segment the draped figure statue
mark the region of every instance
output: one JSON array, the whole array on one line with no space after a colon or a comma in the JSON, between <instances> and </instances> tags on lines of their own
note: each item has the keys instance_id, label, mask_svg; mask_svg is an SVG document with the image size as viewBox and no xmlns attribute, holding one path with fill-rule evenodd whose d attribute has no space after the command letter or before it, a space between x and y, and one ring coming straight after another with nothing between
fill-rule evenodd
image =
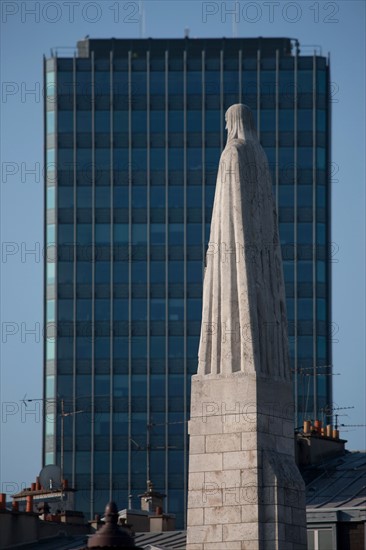
<instances>
[{"instance_id":1,"label":"draped figure statue","mask_svg":"<svg viewBox=\"0 0 366 550\"><path fill-rule=\"evenodd\" d=\"M228 374L239 372L290 379L285 301L281 254L275 206L272 195L272 184L266 156L258 140L251 111L245 104L231 105L226 114L227 144L221 155L217 178L203 288L203 305L198 374Z\"/></svg>"}]
</instances>

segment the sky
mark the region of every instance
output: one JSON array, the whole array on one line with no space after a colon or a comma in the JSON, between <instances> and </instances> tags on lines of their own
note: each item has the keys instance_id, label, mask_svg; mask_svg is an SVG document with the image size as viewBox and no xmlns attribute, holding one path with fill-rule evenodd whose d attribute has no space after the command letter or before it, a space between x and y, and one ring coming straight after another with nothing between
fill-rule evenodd
<instances>
[{"instance_id":1,"label":"sky","mask_svg":"<svg viewBox=\"0 0 366 550\"><path fill-rule=\"evenodd\" d=\"M365 54L365 1L244 1L234 2L185 0L105 1L1 1L0 58L1 73L0 134L1 176L0 231L1 247L0 312L1 343L0 360L0 492L13 493L35 480L41 468L41 401L42 393L43 257L43 103L42 58L50 56L50 50L57 48L60 54L73 54L77 41L87 35L93 38L183 37L188 28L190 38L213 37L289 37L299 39L302 54L311 55L315 48L324 55L330 54L332 89L332 235L333 370L334 407L339 407L338 423L347 425L366 424L365 398L366 390L365 357ZM341 428L341 435L348 440L347 449L366 450L366 427L346 426ZM25 407L21 400L25 397L34 400Z\"/></svg>"}]
</instances>

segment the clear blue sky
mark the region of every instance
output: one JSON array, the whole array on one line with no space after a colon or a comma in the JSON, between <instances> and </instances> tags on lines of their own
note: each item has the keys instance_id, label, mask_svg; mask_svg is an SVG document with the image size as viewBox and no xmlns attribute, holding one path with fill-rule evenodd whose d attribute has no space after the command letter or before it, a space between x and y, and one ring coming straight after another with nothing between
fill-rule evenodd
<instances>
[{"instance_id":1,"label":"clear blue sky","mask_svg":"<svg viewBox=\"0 0 366 550\"><path fill-rule=\"evenodd\" d=\"M0 383L2 414L0 424L1 436L0 491L12 493L34 480L41 467L41 411L39 403L30 403L26 411L20 402L23 397L38 398L42 397L42 306L43 188L42 167L43 157L42 56L55 47L74 48L77 40L87 35L94 38L155 37L184 37L184 28L189 27L191 37L273 36L298 38L303 52L312 53L315 45L321 46L323 55L331 54L331 73L334 86L332 155L335 166L332 205L332 240L334 244L333 281L333 319L337 332L334 336L333 350L334 376L334 402L338 407L352 406L356 408L340 412L339 422L346 424L364 424L365 420L365 215L365 7L364 1L237 2L163 1L146 0L143 4L144 20L139 23L139 1L24 1L2 0L1 5L1 167L15 172L1 179L1 239L2 243L1 314L2 337ZM347 428L342 433L351 449L366 449L365 428ZM236 24L228 12L235 7L238 15ZM37 174L25 173L33 167ZM32 327L36 334L26 334Z\"/></svg>"}]
</instances>

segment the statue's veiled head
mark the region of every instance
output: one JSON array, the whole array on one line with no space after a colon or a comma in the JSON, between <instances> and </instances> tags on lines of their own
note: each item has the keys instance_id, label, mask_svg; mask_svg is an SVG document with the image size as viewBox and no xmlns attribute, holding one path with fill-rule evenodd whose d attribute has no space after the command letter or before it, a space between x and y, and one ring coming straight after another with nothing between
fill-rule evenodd
<instances>
[{"instance_id":1,"label":"statue's veiled head","mask_svg":"<svg viewBox=\"0 0 366 550\"><path fill-rule=\"evenodd\" d=\"M234 104L228 108L225 114L226 127L228 134L227 140L236 139L246 140L251 139L257 139L252 113L249 107L243 104Z\"/></svg>"}]
</instances>

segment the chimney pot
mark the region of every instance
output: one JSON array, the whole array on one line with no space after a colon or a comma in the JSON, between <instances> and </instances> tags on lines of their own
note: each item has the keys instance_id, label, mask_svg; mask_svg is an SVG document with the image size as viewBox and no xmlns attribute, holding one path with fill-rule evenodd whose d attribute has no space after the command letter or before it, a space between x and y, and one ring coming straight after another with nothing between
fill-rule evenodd
<instances>
[{"instance_id":1,"label":"chimney pot","mask_svg":"<svg viewBox=\"0 0 366 550\"><path fill-rule=\"evenodd\" d=\"M321 433L322 422L319 420L315 420L314 423L314 427L318 434L322 434Z\"/></svg>"},{"instance_id":2,"label":"chimney pot","mask_svg":"<svg viewBox=\"0 0 366 550\"><path fill-rule=\"evenodd\" d=\"M34 496L30 495L26 497L26 512L29 513L33 512L33 497Z\"/></svg>"}]
</instances>

